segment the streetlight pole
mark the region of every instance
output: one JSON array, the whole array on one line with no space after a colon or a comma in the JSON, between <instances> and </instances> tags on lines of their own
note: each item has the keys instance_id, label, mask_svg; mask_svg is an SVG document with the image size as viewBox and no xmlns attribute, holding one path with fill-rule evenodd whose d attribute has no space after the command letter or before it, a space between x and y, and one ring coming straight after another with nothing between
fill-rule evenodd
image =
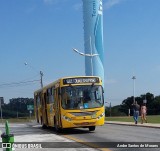
<instances>
[{"instance_id":1,"label":"streetlight pole","mask_svg":"<svg viewBox=\"0 0 160 151\"><path fill-rule=\"evenodd\" d=\"M2 119L2 100L0 100L0 104L1 116L1 121L3 124Z\"/></svg>"},{"instance_id":2,"label":"streetlight pole","mask_svg":"<svg viewBox=\"0 0 160 151\"><path fill-rule=\"evenodd\" d=\"M44 75L42 71L39 72L40 76L40 80L41 88L43 88L43 78L42 80L43 75ZM24 63L27 67L28 66L34 70L36 69L30 65L26 62ZM36 71L37 73L37 70Z\"/></svg>"},{"instance_id":3,"label":"streetlight pole","mask_svg":"<svg viewBox=\"0 0 160 151\"><path fill-rule=\"evenodd\" d=\"M135 103L135 84L136 76L134 76L132 77L133 81L133 103Z\"/></svg>"},{"instance_id":4,"label":"streetlight pole","mask_svg":"<svg viewBox=\"0 0 160 151\"><path fill-rule=\"evenodd\" d=\"M43 81L42 76L43 78L43 73L44 72L40 71L40 78L41 88L43 88Z\"/></svg>"},{"instance_id":5,"label":"streetlight pole","mask_svg":"<svg viewBox=\"0 0 160 151\"><path fill-rule=\"evenodd\" d=\"M143 102L145 105L145 107L147 102L146 95L145 93L145 100L144 98Z\"/></svg>"},{"instance_id":6,"label":"streetlight pole","mask_svg":"<svg viewBox=\"0 0 160 151\"><path fill-rule=\"evenodd\" d=\"M74 51L79 54L83 56L91 57L91 65L92 77L93 75L93 62L92 57L98 56L100 54L92 54L92 51L91 54L86 54L81 52L74 48L73 49Z\"/></svg>"},{"instance_id":7,"label":"streetlight pole","mask_svg":"<svg viewBox=\"0 0 160 151\"><path fill-rule=\"evenodd\" d=\"M111 101L110 103L110 118L111 116Z\"/></svg>"},{"instance_id":8,"label":"streetlight pole","mask_svg":"<svg viewBox=\"0 0 160 151\"><path fill-rule=\"evenodd\" d=\"M93 77L93 57L100 55L98 54L93 54L92 43L92 42L91 35L87 41L89 41L90 49L91 54L90 52L90 54L86 54L81 52L74 48L73 49L75 52L83 56L90 57L91 61L91 74Z\"/></svg>"}]
</instances>

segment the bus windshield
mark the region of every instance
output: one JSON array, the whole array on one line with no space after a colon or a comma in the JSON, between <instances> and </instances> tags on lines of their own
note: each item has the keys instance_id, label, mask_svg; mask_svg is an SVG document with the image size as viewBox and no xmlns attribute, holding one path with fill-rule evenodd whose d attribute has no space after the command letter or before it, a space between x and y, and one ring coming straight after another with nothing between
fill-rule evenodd
<instances>
[{"instance_id":1,"label":"bus windshield","mask_svg":"<svg viewBox=\"0 0 160 151\"><path fill-rule=\"evenodd\" d=\"M102 88L101 86L91 85L90 86L86 85L84 86L73 86L63 87L61 92L62 96L62 108L65 109L84 109L95 108L102 107L104 103L103 98L103 93Z\"/></svg>"}]
</instances>

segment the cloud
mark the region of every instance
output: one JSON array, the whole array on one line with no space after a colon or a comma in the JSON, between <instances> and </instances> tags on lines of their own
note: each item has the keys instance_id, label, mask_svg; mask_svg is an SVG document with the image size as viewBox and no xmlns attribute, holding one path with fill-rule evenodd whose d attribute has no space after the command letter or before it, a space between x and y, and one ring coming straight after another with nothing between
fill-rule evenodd
<instances>
[{"instance_id":1,"label":"cloud","mask_svg":"<svg viewBox=\"0 0 160 151\"><path fill-rule=\"evenodd\" d=\"M114 6L119 4L125 0L106 0L108 1L104 3L104 9L109 9Z\"/></svg>"}]
</instances>

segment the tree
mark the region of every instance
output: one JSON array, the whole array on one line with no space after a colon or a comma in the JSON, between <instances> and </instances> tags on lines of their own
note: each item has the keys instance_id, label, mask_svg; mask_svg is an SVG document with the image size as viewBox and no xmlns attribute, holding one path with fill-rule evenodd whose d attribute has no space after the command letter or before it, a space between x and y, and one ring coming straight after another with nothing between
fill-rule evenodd
<instances>
[{"instance_id":1,"label":"tree","mask_svg":"<svg viewBox=\"0 0 160 151\"><path fill-rule=\"evenodd\" d=\"M143 104L143 100L147 100L147 105L146 103L147 109L147 114L150 115L155 115L160 114L160 96L153 97L155 96L153 94L148 92L148 93L140 95L139 97L135 97L135 102L136 100L138 104L141 105ZM120 111L125 113L126 115L128 111L128 109L132 109L130 110L131 112L131 116L133 113L132 106L133 100L133 96L129 97L127 99L123 100L121 105L120 106Z\"/></svg>"},{"instance_id":2,"label":"tree","mask_svg":"<svg viewBox=\"0 0 160 151\"><path fill-rule=\"evenodd\" d=\"M156 115L160 114L160 96L157 96L154 98L154 101L152 102L152 106L153 108L150 109L152 109L150 112ZM153 110L153 111L152 110ZM152 112L151 111L152 111Z\"/></svg>"},{"instance_id":3,"label":"tree","mask_svg":"<svg viewBox=\"0 0 160 151\"><path fill-rule=\"evenodd\" d=\"M27 105L34 105L34 101L33 98L14 98L10 99L10 100L8 104L4 104L3 109L3 117L8 118L18 117L17 116L17 112L18 114L18 116L21 117L25 117L29 115L29 111L27 109Z\"/></svg>"},{"instance_id":4,"label":"tree","mask_svg":"<svg viewBox=\"0 0 160 151\"><path fill-rule=\"evenodd\" d=\"M126 114L125 113L120 111L120 105L118 105L111 108L111 110L110 110L110 107L107 107L105 108L105 116L125 116ZM111 112L110 112L111 111Z\"/></svg>"}]
</instances>

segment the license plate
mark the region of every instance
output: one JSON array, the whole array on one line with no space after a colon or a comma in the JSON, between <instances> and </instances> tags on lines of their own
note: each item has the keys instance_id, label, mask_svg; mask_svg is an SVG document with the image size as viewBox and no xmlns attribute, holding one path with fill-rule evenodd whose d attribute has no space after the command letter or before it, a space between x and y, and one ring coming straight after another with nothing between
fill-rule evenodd
<instances>
[{"instance_id":1,"label":"license plate","mask_svg":"<svg viewBox=\"0 0 160 151\"><path fill-rule=\"evenodd\" d=\"M85 122L83 123L81 124L83 125L89 125L89 122Z\"/></svg>"}]
</instances>

